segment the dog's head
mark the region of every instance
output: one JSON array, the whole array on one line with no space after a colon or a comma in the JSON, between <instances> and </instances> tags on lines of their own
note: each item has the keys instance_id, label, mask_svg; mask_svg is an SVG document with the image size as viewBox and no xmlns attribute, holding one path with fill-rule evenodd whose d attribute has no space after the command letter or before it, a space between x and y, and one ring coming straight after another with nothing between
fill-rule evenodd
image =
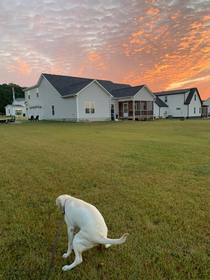
<instances>
[{"instance_id":1,"label":"dog's head","mask_svg":"<svg viewBox=\"0 0 210 280\"><path fill-rule=\"evenodd\" d=\"M61 196L57 197L56 201L56 205L57 205L59 209L63 209L65 201L67 201L65 200L71 196L68 195L59 195Z\"/></svg>"}]
</instances>

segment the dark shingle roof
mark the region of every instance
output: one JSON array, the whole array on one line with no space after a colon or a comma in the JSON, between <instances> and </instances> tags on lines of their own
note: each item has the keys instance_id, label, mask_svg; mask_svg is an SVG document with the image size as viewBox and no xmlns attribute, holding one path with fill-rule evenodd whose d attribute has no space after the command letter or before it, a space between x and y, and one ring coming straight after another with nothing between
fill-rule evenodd
<instances>
[{"instance_id":1,"label":"dark shingle roof","mask_svg":"<svg viewBox=\"0 0 210 280\"><path fill-rule=\"evenodd\" d=\"M67 96L74 95L84 88L86 86L91 82L94 80L92 79L78 78L76 77L66 76L47 74L43 74L43 75L52 85L59 93L62 97Z\"/></svg>"},{"instance_id":2,"label":"dark shingle roof","mask_svg":"<svg viewBox=\"0 0 210 280\"><path fill-rule=\"evenodd\" d=\"M62 97L74 95L76 94L94 80L94 79L83 78L79 78L70 76L66 76L47 74L43 74L43 75L52 85L59 93ZM97 80L110 94L114 90L115 90L123 88L131 88L131 86L126 84L117 84L110 81L104 80Z\"/></svg>"},{"instance_id":3,"label":"dark shingle roof","mask_svg":"<svg viewBox=\"0 0 210 280\"><path fill-rule=\"evenodd\" d=\"M175 90L169 91L155 92L153 93L157 96L172 95L178 94L182 94L187 92L191 90L189 89L183 89L179 90Z\"/></svg>"},{"instance_id":4,"label":"dark shingle roof","mask_svg":"<svg viewBox=\"0 0 210 280\"><path fill-rule=\"evenodd\" d=\"M168 105L163 102L159 97L156 97L155 103L160 107L168 107Z\"/></svg>"},{"instance_id":5,"label":"dark shingle roof","mask_svg":"<svg viewBox=\"0 0 210 280\"><path fill-rule=\"evenodd\" d=\"M110 93L115 97L126 97L135 96L133 95L137 94L138 91L144 87L144 85L140 85L142 86L130 87L128 87L116 90L114 90Z\"/></svg>"},{"instance_id":6,"label":"dark shingle roof","mask_svg":"<svg viewBox=\"0 0 210 280\"><path fill-rule=\"evenodd\" d=\"M62 97L74 95L76 94L94 80L95 79L79 78L70 76L66 76L47 74L43 74L43 75L52 85L59 93ZM127 97L134 96L138 91L144 87L144 85L133 87L127 84L120 84L114 83L110 81L104 80L97 80L97 82L101 84L107 91L115 97Z\"/></svg>"},{"instance_id":7,"label":"dark shingle roof","mask_svg":"<svg viewBox=\"0 0 210 280\"><path fill-rule=\"evenodd\" d=\"M120 84L114 83L110 81L104 80L97 80L105 89L111 93L115 90L121 89L124 88L131 88L131 86L127 84Z\"/></svg>"},{"instance_id":8,"label":"dark shingle roof","mask_svg":"<svg viewBox=\"0 0 210 280\"><path fill-rule=\"evenodd\" d=\"M194 94L196 90L196 88L192 88L191 90L190 88L190 91L187 97L187 98L184 103L186 105L190 104L191 101Z\"/></svg>"}]
</instances>

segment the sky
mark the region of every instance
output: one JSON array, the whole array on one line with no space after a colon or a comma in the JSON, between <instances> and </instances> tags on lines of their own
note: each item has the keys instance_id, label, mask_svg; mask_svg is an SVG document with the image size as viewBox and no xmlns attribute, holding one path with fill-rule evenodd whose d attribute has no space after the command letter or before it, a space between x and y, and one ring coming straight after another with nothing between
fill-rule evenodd
<instances>
[{"instance_id":1,"label":"sky","mask_svg":"<svg viewBox=\"0 0 210 280\"><path fill-rule=\"evenodd\" d=\"M0 5L0 84L7 83L13 83L23 86L32 86L36 84L41 73L46 73L108 80L118 83L124 83L134 86L146 84L154 92L169 90L197 87L202 99L210 98L210 0L1 0Z\"/></svg>"}]
</instances>

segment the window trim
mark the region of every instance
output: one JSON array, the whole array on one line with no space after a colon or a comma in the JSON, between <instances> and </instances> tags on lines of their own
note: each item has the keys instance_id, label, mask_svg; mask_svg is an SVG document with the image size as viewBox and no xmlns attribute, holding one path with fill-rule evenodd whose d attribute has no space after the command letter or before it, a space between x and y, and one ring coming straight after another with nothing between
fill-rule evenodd
<instances>
[{"instance_id":1,"label":"window trim","mask_svg":"<svg viewBox=\"0 0 210 280\"><path fill-rule=\"evenodd\" d=\"M89 114L87 115L91 114L95 114L95 106L95 102L89 101L85 101L84 107L85 109L85 114ZM91 103L92 105L93 103L94 107L91 107ZM88 104L88 107L86 107L86 104ZM91 109L93 109L93 113L92 110Z\"/></svg>"}]
</instances>

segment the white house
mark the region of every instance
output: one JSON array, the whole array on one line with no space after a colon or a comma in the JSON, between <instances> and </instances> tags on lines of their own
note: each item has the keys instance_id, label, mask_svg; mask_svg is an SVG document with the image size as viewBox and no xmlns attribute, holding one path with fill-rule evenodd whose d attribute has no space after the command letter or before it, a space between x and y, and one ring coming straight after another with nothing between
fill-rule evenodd
<instances>
[{"instance_id":1,"label":"white house","mask_svg":"<svg viewBox=\"0 0 210 280\"><path fill-rule=\"evenodd\" d=\"M185 89L169 91L158 92L154 93L157 97L161 99L164 103L168 105L168 109L167 112L169 117L182 118L182 117L187 118L196 118L201 117L202 113L202 102L197 88L192 88L188 89Z\"/></svg>"},{"instance_id":2,"label":"white house","mask_svg":"<svg viewBox=\"0 0 210 280\"><path fill-rule=\"evenodd\" d=\"M203 103L205 110L205 116L210 117L210 96L209 98L203 101Z\"/></svg>"},{"instance_id":3,"label":"white house","mask_svg":"<svg viewBox=\"0 0 210 280\"><path fill-rule=\"evenodd\" d=\"M157 118L164 117L165 119L168 115L168 105L162 101L159 97L156 97L154 104L154 117Z\"/></svg>"},{"instance_id":4,"label":"white house","mask_svg":"<svg viewBox=\"0 0 210 280\"><path fill-rule=\"evenodd\" d=\"M111 83L111 81L99 80L56 75L46 74L41 74L41 75L37 84L31 87L24 89L26 104L27 104L26 113L28 118L39 116L39 119L54 120L83 121L104 121L117 118L122 119L132 119L153 118L154 114L154 102L155 96L146 85L136 87L132 87L128 85Z\"/></svg>"},{"instance_id":5,"label":"white house","mask_svg":"<svg viewBox=\"0 0 210 280\"><path fill-rule=\"evenodd\" d=\"M20 116L24 116L26 115L26 111L25 100L24 98L16 98L13 102L12 104L9 104L5 106L6 117L7 116L13 116L17 115Z\"/></svg>"}]
</instances>

